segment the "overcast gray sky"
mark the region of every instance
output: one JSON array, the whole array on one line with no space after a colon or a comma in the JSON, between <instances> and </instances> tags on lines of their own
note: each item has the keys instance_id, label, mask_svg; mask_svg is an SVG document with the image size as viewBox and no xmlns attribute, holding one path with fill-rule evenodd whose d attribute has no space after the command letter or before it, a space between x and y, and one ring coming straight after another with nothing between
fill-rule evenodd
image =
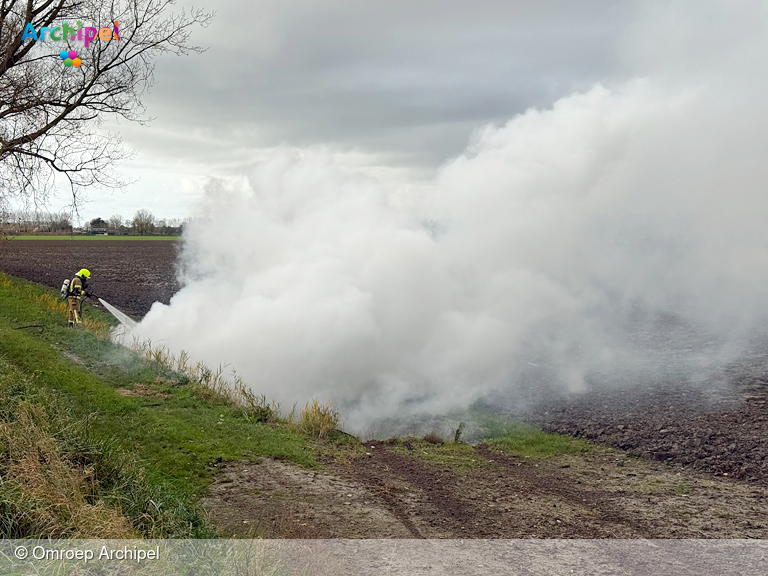
<instances>
[{"instance_id":1,"label":"overcast gray sky","mask_svg":"<svg viewBox=\"0 0 768 576\"><path fill-rule=\"evenodd\" d=\"M631 4L605 0L514 1L474 0L259 0L208 1L217 14L211 26L194 34L194 41L209 48L205 54L161 59L156 70L157 84L145 101L154 121L147 127L120 125L126 144L138 152L134 159L122 165L122 172L139 180L122 192L91 191L83 213L86 218L120 213L126 218L143 206L161 217L185 217L209 176L244 174L274 146L327 146L358 166L399 169L410 178L428 178L435 168L464 149L473 131L488 123L501 123L530 107L545 107L561 97L600 82L609 83L623 76L619 44L633 17Z\"/></svg>"}]
</instances>

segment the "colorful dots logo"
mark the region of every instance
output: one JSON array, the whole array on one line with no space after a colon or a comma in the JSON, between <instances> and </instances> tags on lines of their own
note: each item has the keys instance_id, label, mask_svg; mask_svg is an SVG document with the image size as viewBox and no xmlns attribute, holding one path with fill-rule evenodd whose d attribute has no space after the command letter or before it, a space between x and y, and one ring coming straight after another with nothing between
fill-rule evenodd
<instances>
[{"instance_id":1,"label":"colorful dots logo","mask_svg":"<svg viewBox=\"0 0 768 576\"><path fill-rule=\"evenodd\" d=\"M68 51L63 49L59 54L62 60L64 60L64 65L67 67L72 67L70 66L78 67L82 64L81 59L77 57L77 52L73 50Z\"/></svg>"}]
</instances>

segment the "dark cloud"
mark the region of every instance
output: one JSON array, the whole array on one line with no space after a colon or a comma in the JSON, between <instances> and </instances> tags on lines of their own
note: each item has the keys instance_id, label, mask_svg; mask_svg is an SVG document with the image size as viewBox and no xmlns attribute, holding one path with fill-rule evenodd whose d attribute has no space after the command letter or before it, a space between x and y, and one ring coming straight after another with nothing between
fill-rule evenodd
<instances>
[{"instance_id":1,"label":"dark cloud","mask_svg":"<svg viewBox=\"0 0 768 576\"><path fill-rule=\"evenodd\" d=\"M118 125L128 145L139 151L135 161L124 164L122 170L137 180L124 195L105 195L93 190L85 215L93 218L105 210L126 213L151 204L166 216L184 216L210 174L244 174L272 147L325 145L334 150L360 155L377 165L406 168L416 178L429 177L437 166L464 150L473 131L488 123L503 123L531 106L544 107L576 90L587 90L595 83L620 76L619 40L633 19L633 6L608 0L511 1L403 0L235 0L211 2L208 6L218 12L212 26L193 35L196 42L209 48L204 54L160 59L156 71L157 84L145 101L154 119L149 127Z\"/></svg>"},{"instance_id":2,"label":"dark cloud","mask_svg":"<svg viewBox=\"0 0 768 576\"><path fill-rule=\"evenodd\" d=\"M389 153L417 164L439 162L463 148L472 129L485 123L503 121L531 106L544 106L576 89L582 89L615 73L615 41L628 19L627 9L609 1L555 2L422 0L416 3L397 0L354 2L273 1L253 2L238 0L215 5L218 14L212 27L196 35L198 42L211 48L203 55L163 60L157 70L158 84L149 103L163 130L189 133L196 130L214 141L227 141L238 147L331 143L342 147Z\"/></svg>"}]
</instances>

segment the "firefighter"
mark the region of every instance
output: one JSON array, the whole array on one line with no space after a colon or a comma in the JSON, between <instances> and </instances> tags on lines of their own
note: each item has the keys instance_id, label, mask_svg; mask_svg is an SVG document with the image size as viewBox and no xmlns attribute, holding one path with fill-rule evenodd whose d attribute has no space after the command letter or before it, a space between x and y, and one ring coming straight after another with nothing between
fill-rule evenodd
<instances>
[{"instance_id":1,"label":"firefighter","mask_svg":"<svg viewBox=\"0 0 768 576\"><path fill-rule=\"evenodd\" d=\"M81 311L81 303L83 296L90 296L90 292L88 289L88 281L91 275L90 271L86 269L81 269L70 282L68 292L68 299L69 327L73 327L81 324L82 320Z\"/></svg>"}]
</instances>

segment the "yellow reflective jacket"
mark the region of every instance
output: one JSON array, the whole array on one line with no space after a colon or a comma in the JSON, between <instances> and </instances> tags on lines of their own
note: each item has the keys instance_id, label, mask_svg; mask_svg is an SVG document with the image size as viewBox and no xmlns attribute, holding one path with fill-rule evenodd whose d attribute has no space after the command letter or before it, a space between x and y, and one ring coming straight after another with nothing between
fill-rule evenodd
<instances>
[{"instance_id":1,"label":"yellow reflective jacket","mask_svg":"<svg viewBox=\"0 0 768 576\"><path fill-rule=\"evenodd\" d=\"M84 292L83 282L79 276L75 276L70 283L69 290L69 295L77 298L81 298Z\"/></svg>"}]
</instances>

